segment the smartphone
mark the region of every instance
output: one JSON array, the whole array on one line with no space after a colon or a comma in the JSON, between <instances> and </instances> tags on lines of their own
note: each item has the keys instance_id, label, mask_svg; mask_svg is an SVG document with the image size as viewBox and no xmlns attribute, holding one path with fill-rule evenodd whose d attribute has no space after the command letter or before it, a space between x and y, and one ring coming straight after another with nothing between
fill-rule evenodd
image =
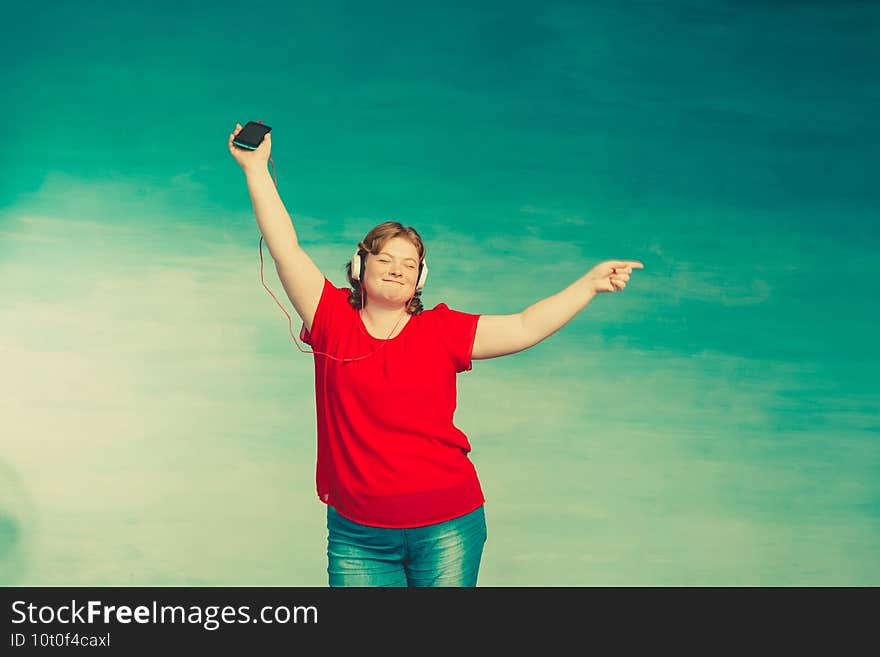
<instances>
[{"instance_id":1,"label":"smartphone","mask_svg":"<svg viewBox=\"0 0 880 657\"><path fill-rule=\"evenodd\" d=\"M249 121L233 140L233 144L242 148L253 150L257 148L263 140L266 134L271 131L271 127L263 124Z\"/></svg>"}]
</instances>

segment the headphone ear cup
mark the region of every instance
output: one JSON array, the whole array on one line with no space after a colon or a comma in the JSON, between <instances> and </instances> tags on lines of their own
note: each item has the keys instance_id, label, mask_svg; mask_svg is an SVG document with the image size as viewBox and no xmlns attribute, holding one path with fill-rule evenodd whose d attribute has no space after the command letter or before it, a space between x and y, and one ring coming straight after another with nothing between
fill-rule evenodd
<instances>
[{"instance_id":1,"label":"headphone ear cup","mask_svg":"<svg viewBox=\"0 0 880 657\"><path fill-rule=\"evenodd\" d=\"M423 261L421 265L421 270L418 282L416 286L416 290L420 290L424 287L428 273L428 267L426 261Z\"/></svg>"},{"instance_id":2,"label":"headphone ear cup","mask_svg":"<svg viewBox=\"0 0 880 657\"><path fill-rule=\"evenodd\" d=\"M361 261L360 250L353 255L351 262L351 275L354 280L360 280Z\"/></svg>"}]
</instances>

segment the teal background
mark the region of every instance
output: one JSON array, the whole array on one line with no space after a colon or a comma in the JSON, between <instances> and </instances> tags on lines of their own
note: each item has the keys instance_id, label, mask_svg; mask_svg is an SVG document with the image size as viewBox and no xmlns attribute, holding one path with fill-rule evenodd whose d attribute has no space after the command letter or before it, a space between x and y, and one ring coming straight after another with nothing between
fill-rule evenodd
<instances>
[{"instance_id":1,"label":"teal background","mask_svg":"<svg viewBox=\"0 0 880 657\"><path fill-rule=\"evenodd\" d=\"M480 362L460 378L456 424L468 435L485 493L489 535L480 576L481 585L880 585L880 401L877 297L880 4L869 2L712 2L396 3L44 3L7 8L0 52L4 77L0 204L0 582L19 585L326 585L326 518L314 491L315 421L312 357L298 352L283 313L259 283L258 233L243 175L226 148L234 124L259 119L271 126L279 189L306 250L337 286L356 242L376 223L392 218L419 229L432 270L423 301L479 314L511 314L564 288L603 259L644 261L624 292L598 297L557 334L521 354ZM266 283L293 314L264 247Z\"/></svg>"}]
</instances>

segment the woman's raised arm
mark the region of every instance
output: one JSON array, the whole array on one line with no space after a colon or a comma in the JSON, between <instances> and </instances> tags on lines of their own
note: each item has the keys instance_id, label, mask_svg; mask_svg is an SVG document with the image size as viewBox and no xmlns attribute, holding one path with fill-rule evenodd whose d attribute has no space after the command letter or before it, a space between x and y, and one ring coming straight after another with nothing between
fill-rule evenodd
<instances>
[{"instance_id":1,"label":"woman's raised arm","mask_svg":"<svg viewBox=\"0 0 880 657\"><path fill-rule=\"evenodd\" d=\"M307 328L311 330L312 323L323 289L325 277L305 251L300 247L294 226L267 168L267 164L271 149L271 135L267 133L258 148L253 151L237 147L232 142L242 127L238 125L229 138L230 153L244 171L258 226L274 261L279 278L291 302Z\"/></svg>"}]
</instances>

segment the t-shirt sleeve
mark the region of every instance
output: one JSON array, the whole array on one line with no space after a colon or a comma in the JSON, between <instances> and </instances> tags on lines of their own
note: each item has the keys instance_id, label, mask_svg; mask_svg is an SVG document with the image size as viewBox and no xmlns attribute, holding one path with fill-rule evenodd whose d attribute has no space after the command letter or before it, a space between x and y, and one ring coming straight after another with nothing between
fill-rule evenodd
<instances>
[{"instance_id":1,"label":"t-shirt sleeve","mask_svg":"<svg viewBox=\"0 0 880 657\"><path fill-rule=\"evenodd\" d=\"M300 334L300 339L307 344L318 350L326 348L326 343L328 332L328 328L331 324L334 316L338 314L340 305L347 303L348 291L335 286L325 277L323 290L313 319L311 332L303 324Z\"/></svg>"},{"instance_id":2,"label":"t-shirt sleeve","mask_svg":"<svg viewBox=\"0 0 880 657\"><path fill-rule=\"evenodd\" d=\"M480 315L467 313L450 309L442 302L433 309L438 322L438 329L443 343L458 373L472 369L472 355L477 325Z\"/></svg>"}]
</instances>

